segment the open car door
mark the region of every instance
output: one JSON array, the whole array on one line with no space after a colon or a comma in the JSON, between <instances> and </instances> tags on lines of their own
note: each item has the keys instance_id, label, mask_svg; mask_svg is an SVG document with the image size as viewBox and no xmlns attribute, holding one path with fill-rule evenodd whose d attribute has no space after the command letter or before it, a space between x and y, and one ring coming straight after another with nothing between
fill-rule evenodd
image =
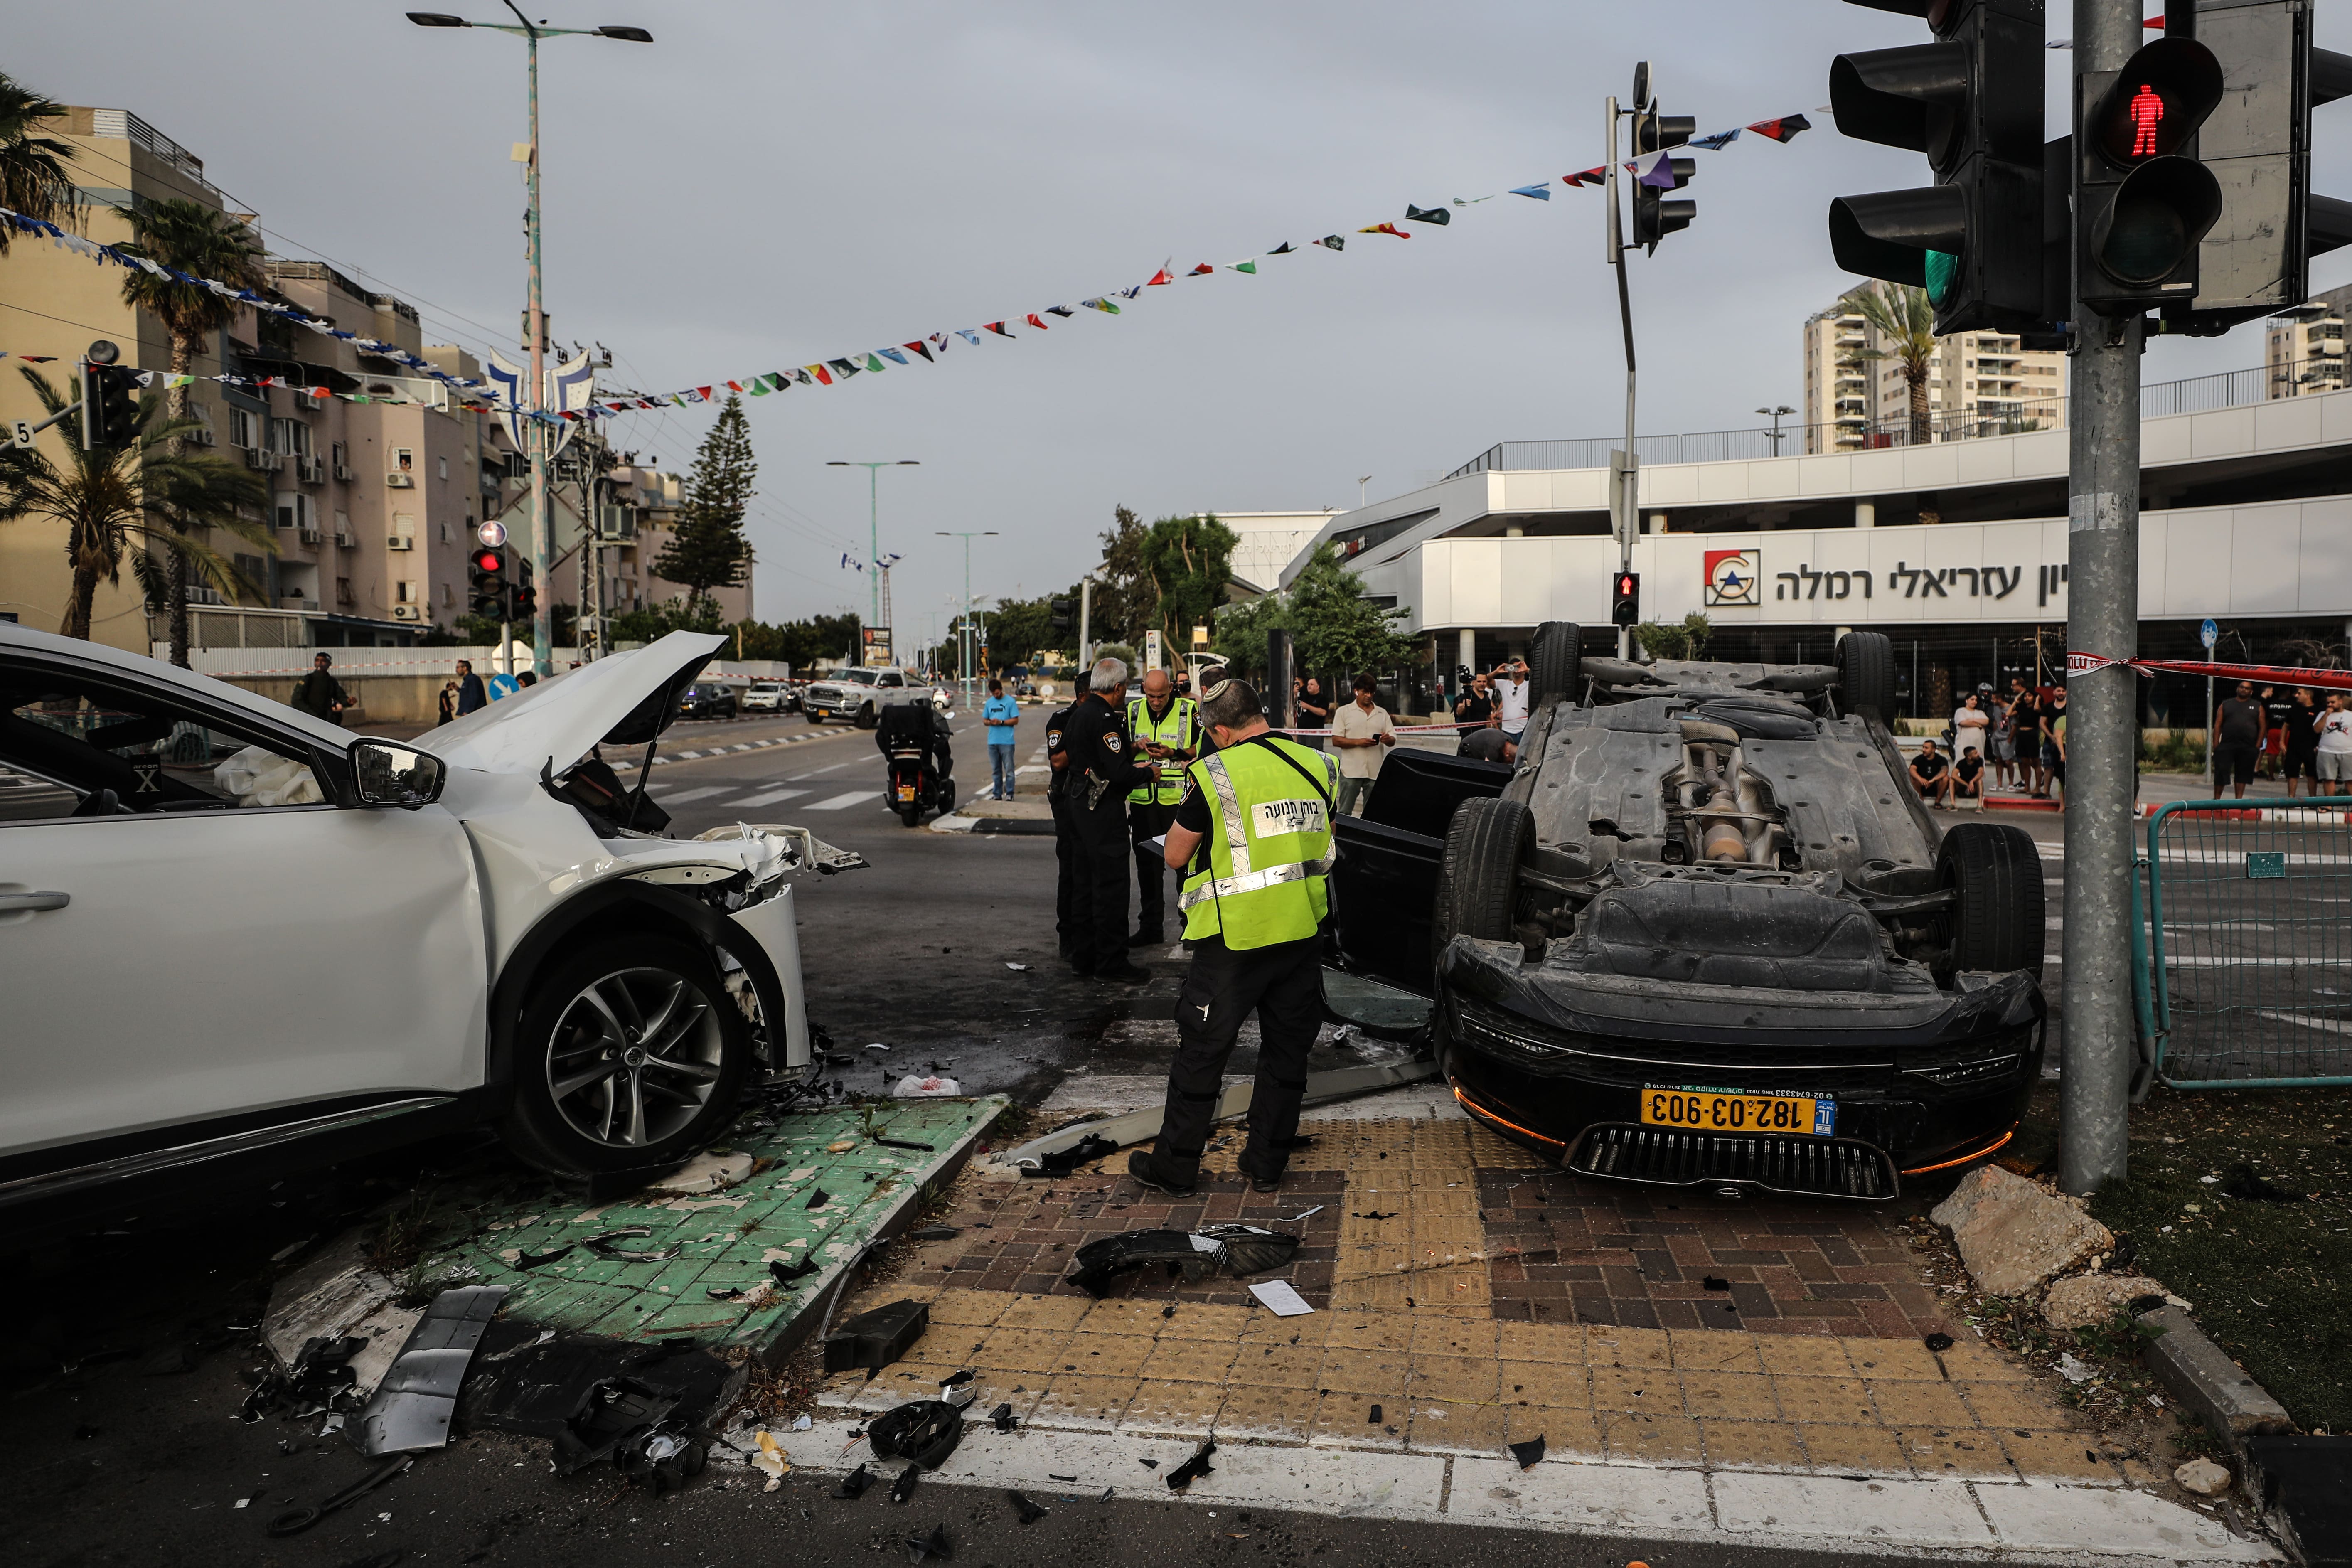
<instances>
[{"instance_id":1,"label":"open car door","mask_svg":"<svg viewBox=\"0 0 2352 1568\"><path fill-rule=\"evenodd\" d=\"M1347 976L1373 980L1425 997L1434 996L1430 928L1445 835L1455 809L1467 798L1499 795L1516 771L1512 766L1399 746L1388 754L1361 817L1340 816L1334 824L1338 852L1332 877L1333 928L1327 943L1326 999L1334 1011L1352 1020L1358 1006Z\"/></svg>"}]
</instances>

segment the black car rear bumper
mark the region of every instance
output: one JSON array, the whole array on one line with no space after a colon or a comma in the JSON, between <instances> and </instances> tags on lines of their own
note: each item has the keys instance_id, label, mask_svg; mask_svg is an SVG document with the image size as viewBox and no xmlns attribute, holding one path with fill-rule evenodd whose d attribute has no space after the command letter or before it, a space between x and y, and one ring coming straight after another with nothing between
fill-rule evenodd
<instances>
[{"instance_id":1,"label":"black car rear bumper","mask_svg":"<svg viewBox=\"0 0 2352 1568\"><path fill-rule=\"evenodd\" d=\"M2005 1142L2041 1070L2046 1005L2030 974L1969 975L1958 990L1888 997L1788 993L1689 984L1655 988L1619 977L1565 974L1512 962L1517 947L1458 940L1443 958L1435 1024L1443 1067L1464 1108L1502 1134L1592 1177L1685 1186L1728 1186L1850 1198L1894 1197L1899 1177L1978 1158ZM1817 1097L1835 1101L1834 1136L1818 1138L1644 1125L1643 1102L1655 1093L1693 1089Z\"/></svg>"}]
</instances>

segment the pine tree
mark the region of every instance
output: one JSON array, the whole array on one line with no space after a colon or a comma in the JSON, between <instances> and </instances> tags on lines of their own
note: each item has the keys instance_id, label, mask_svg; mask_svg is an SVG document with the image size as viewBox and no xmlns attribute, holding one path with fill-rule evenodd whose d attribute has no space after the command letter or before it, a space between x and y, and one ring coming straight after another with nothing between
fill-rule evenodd
<instances>
[{"instance_id":1,"label":"pine tree","mask_svg":"<svg viewBox=\"0 0 2352 1568\"><path fill-rule=\"evenodd\" d=\"M742 529L757 468L740 397L731 394L698 454L675 524L652 569L656 576L688 587L688 608L691 612L711 589L740 585L754 554Z\"/></svg>"}]
</instances>

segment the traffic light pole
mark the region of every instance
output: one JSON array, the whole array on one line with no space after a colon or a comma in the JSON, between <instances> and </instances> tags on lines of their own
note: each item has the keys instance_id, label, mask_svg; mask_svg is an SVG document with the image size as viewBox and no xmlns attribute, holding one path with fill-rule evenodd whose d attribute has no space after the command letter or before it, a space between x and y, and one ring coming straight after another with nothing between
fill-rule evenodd
<instances>
[{"instance_id":1,"label":"traffic light pole","mask_svg":"<svg viewBox=\"0 0 2352 1568\"><path fill-rule=\"evenodd\" d=\"M1620 538L1620 573L1631 572L1633 543L1638 526L1638 461L1635 452L1636 361L1628 277L1619 204L1619 172L1617 153L1618 100L1613 95L1606 100L1605 153L1608 259L1615 271L1626 367L1625 437L1622 464L1612 467L1617 515L1613 522ZM1632 658L1633 627L1617 627L1619 658Z\"/></svg>"},{"instance_id":2,"label":"traffic light pole","mask_svg":"<svg viewBox=\"0 0 2352 1568\"><path fill-rule=\"evenodd\" d=\"M2068 1194L2087 1194L2126 1177L2127 1108L2137 1047L2129 958L2129 892L2134 868L2131 831L2136 794L2136 675L2127 667L2113 664L2068 676L2063 923L2061 1185ZM2070 369L2069 642L2071 651L2125 660L2137 654L2142 316L2106 318L2074 304L2075 351ZM2077 75L2122 69L2143 41L2141 0L2074 0L2073 62Z\"/></svg>"}]
</instances>

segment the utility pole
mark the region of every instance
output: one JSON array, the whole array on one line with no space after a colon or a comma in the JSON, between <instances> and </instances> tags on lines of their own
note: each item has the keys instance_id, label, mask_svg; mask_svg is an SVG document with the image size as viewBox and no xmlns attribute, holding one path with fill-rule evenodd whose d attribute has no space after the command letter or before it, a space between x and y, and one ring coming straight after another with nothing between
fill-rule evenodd
<instances>
[{"instance_id":1,"label":"utility pole","mask_svg":"<svg viewBox=\"0 0 2352 1568\"><path fill-rule=\"evenodd\" d=\"M960 537L964 542L965 572L965 589L963 600L963 631L968 642L960 642L960 669L965 689L965 704L968 710L977 699L973 680L972 663L979 646L977 635L971 622L973 602L971 590L971 540L976 537L997 537L1000 531L978 531L957 532L947 531L934 531L938 537Z\"/></svg>"},{"instance_id":2,"label":"utility pole","mask_svg":"<svg viewBox=\"0 0 2352 1568\"><path fill-rule=\"evenodd\" d=\"M2119 664L2068 674L2068 774L2063 939L2062 1188L2086 1195L2126 1175L2128 1098L2137 1046L2129 959L2128 895L2133 870L2132 811L2136 797L2136 673ZM2079 302L2072 310L2076 348L2070 372L2068 650L2121 659L2137 655L2140 447L2139 396L2144 317L2102 315ZM2084 74L2122 70L2144 39L2140 0L2074 0L2072 59L2078 85Z\"/></svg>"},{"instance_id":3,"label":"utility pole","mask_svg":"<svg viewBox=\"0 0 2352 1568\"><path fill-rule=\"evenodd\" d=\"M866 625L869 629L886 626L881 574L883 558L878 543L878 468L887 466L920 466L919 460L900 459L875 461L855 460L828 460L825 466L866 468L869 474L869 613Z\"/></svg>"},{"instance_id":4,"label":"utility pole","mask_svg":"<svg viewBox=\"0 0 2352 1568\"><path fill-rule=\"evenodd\" d=\"M1635 451L1636 358L1620 207L1617 139L1620 114L1618 100L1612 95L1606 101L1604 150L1607 260L1615 271L1625 364L1625 434L1622 452L1612 454L1611 477L1613 519L1620 546L1619 574L1630 573L1636 523L1638 458ZM1620 626L1617 632L1619 658L1631 658L1633 628ZM1648 90L1648 68L1645 61L1637 71L1637 99ZM1637 101L1636 112L1644 106Z\"/></svg>"},{"instance_id":5,"label":"utility pole","mask_svg":"<svg viewBox=\"0 0 2352 1568\"><path fill-rule=\"evenodd\" d=\"M1081 579L1081 593L1078 631L1078 660L1081 681L1092 662L1090 648L1090 606L1092 574L1089 574ZM2352 622L2347 622L2347 628L2352 628ZM2352 629L2347 629L2347 636L2352 636Z\"/></svg>"}]
</instances>

